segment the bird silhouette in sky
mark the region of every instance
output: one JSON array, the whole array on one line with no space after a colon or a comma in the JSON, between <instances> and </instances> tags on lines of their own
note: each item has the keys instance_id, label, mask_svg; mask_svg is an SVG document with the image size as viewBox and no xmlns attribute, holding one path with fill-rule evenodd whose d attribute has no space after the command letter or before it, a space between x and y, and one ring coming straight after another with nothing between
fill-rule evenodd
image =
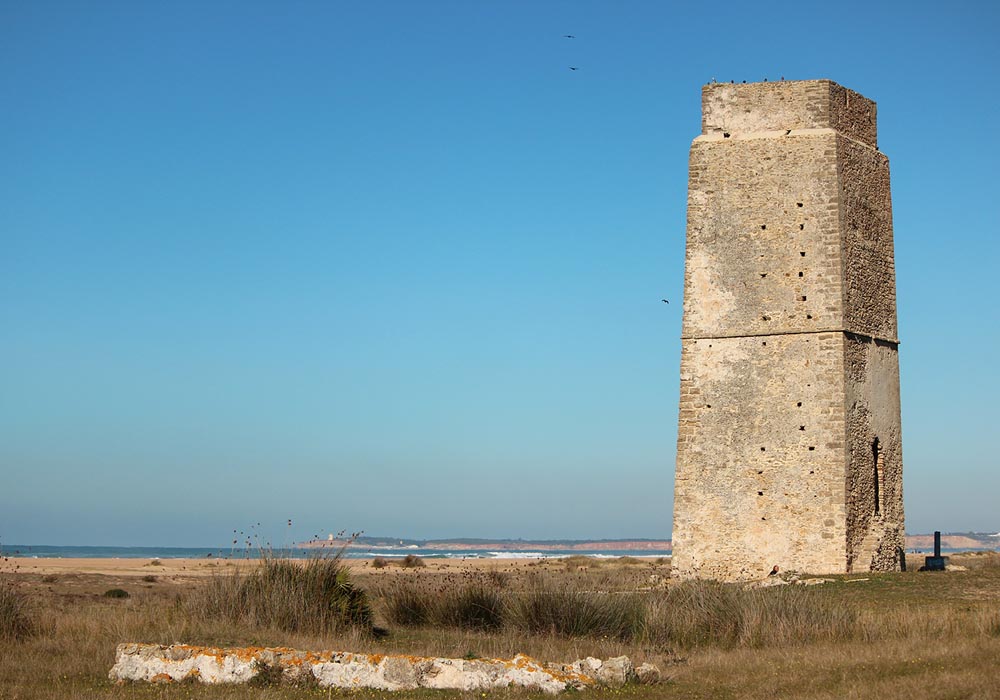
<instances>
[{"instance_id":1,"label":"bird silhouette in sky","mask_svg":"<svg viewBox=\"0 0 1000 700\"><path fill-rule=\"evenodd\" d=\"M662 302L665 303L669 304L669 301L666 299L661 299Z\"/></svg>"},{"instance_id":2,"label":"bird silhouette in sky","mask_svg":"<svg viewBox=\"0 0 1000 700\"><path fill-rule=\"evenodd\" d=\"M579 67L571 66L568 68L572 71L577 71Z\"/></svg>"},{"instance_id":3,"label":"bird silhouette in sky","mask_svg":"<svg viewBox=\"0 0 1000 700\"><path fill-rule=\"evenodd\" d=\"M571 39L575 39L576 38L575 35L571 35L567 34L568 35L563 35L563 38Z\"/></svg>"}]
</instances>

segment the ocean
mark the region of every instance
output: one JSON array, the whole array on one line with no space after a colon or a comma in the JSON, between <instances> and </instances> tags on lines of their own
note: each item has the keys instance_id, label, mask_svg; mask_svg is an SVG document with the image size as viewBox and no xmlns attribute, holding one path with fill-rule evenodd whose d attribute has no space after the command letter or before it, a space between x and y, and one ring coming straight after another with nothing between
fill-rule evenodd
<instances>
[{"instance_id":1,"label":"ocean","mask_svg":"<svg viewBox=\"0 0 1000 700\"><path fill-rule=\"evenodd\" d=\"M5 545L0 550L1 555L31 558L92 558L159 559L183 558L250 559L259 558L261 551L257 548L148 547L22 545ZM600 550L560 549L539 551L530 549L488 551L481 549L431 549L411 546L397 546L353 547L346 550L343 556L348 559L397 558L413 555L426 559L464 559L516 558L533 559L562 558L570 556L586 556L596 558L630 557L653 558L670 556L670 550ZM281 557L304 559L334 550L311 548L274 548L273 553Z\"/></svg>"}]
</instances>

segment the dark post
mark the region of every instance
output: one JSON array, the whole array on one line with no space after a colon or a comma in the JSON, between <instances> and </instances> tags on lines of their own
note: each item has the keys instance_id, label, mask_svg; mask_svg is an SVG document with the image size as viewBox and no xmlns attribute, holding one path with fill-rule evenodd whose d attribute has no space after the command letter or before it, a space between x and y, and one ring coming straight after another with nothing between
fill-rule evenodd
<instances>
[{"instance_id":1,"label":"dark post","mask_svg":"<svg viewBox=\"0 0 1000 700\"><path fill-rule=\"evenodd\" d=\"M941 556L941 535L940 531L934 531L934 556L925 557L925 564L922 570L929 571L945 571L948 561L948 557Z\"/></svg>"}]
</instances>

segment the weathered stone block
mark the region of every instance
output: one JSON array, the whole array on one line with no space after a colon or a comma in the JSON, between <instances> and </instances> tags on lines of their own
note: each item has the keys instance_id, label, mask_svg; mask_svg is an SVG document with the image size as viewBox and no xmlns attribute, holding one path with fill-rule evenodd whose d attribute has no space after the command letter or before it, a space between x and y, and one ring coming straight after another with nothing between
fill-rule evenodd
<instances>
[{"instance_id":1,"label":"weathered stone block","mask_svg":"<svg viewBox=\"0 0 1000 700\"><path fill-rule=\"evenodd\" d=\"M306 652L283 648L219 648L182 645L122 644L117 647L116 662L109 675L112 680L166 683L194 680L208 684L245 683L264 674L276 674L282 681L295 683L312 682L324 688L368 688L391 691L419 688L456 689L468 691L504 688L513 686L530 688L552 693L598 685L619 686L636 678L628 656L604 660L589 658L569 664L543 664L521 654L510 659L462 659L354 654L346 652ZM643 673L649 680L656 669L647 665Z\"/></svg>"}]
</instances>

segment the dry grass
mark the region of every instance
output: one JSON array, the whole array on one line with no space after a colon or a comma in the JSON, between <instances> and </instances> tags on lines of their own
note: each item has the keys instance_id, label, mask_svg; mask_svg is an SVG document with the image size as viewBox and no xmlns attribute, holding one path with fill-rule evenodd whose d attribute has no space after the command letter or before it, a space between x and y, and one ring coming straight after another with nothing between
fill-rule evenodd
<instances>
[{"instance_id":1,"label":"dry grass","mask_svg":"<svg viewBox=\"0 0 1000 700\"><path fill-rule=\"evenodd\" d=\"M376 597L389 624L398 626L498 630L539 635L620 639L672 650L713 646L731 648L738 646L762 647L815 641L860 639L867 636L855 610L845 609L798 586L769 589L753 589L707 582L687 582L656 590L621 587L625 572L603 570L598 573L570 575L544 571L516 578L495 574L469 574L447 578L442 582L419 576L391 579L378 587ZM635 566L634 560L620 565Z\"/></svg>"},{"instance_id":2,"label":"dry grass","mask_svg":"<svg viewBox=\"0 0 1000 700\"><path fill-rule=\"evenodd\" d=\"M390 624L391 636L380 640L348 627L330 631L284 630L238 615L203 615L198 601L213 584L211 580L173 582L165 577L142 585L139 578L65 574L55 583L43 583L41 575L16 574L17 592L35 622L35 635L0 639L0 699L30 700L46 698L234 698L271 699L332 697L381 698L379 691L337 692L304 688L115 685L106 680L117 643L125 641L222 645L279 645L310 649L346 649L362 652L491 657L526 653L545 660L568 661L588 655L606 657L626 653L638 663L651 660L662 668L668 680L658 686L636 686L617 691L587 691L587 698L803 698L819 700L871 697L904 700L917 696L935 698L998 698L995 670L1000 648L1000 567L986 565L955 573L909 573L837 578L837 582L809 588L795 587L749 591L736 587L686 584L646 590L650 574L664 575L663 566L621 566L606 561L598 570L568 571L562 562L479 577L479 583L512 600L564 590L599 601L633 597L645 605L643 632L630 638L540 626L532 632L516 622L498 628L460 620L444 624ZM376 617L385 620L388 586L406 586L427 602L426 590L461 601L460 590L471 590L476 577L441 573L427 569L355 572L354 584L369 591ZM398 698L473 698L472 694L424 691L398 694ZM100 594L112 586L131 591L129 599L105 599ZM487 695L513 700L539 696L512 689ZM459 607L490 607L480 600Z\"/></svg>"},{"instance_id":3,"label":"dry grass","mask_svg":"<svg viewBox=\"0 0 1000 700\"><path fill-rule=\"evenodd\" d=\"M856 610L838 606L797 585L765 589L752 589L709 582L686 582L672 586L666 591L651 597L646 612L646 638L654 642L680 649L707 647L732 648L738 647L759 648L823 641L852 641L863 635Z\"/></svg>"}]
</instances>

